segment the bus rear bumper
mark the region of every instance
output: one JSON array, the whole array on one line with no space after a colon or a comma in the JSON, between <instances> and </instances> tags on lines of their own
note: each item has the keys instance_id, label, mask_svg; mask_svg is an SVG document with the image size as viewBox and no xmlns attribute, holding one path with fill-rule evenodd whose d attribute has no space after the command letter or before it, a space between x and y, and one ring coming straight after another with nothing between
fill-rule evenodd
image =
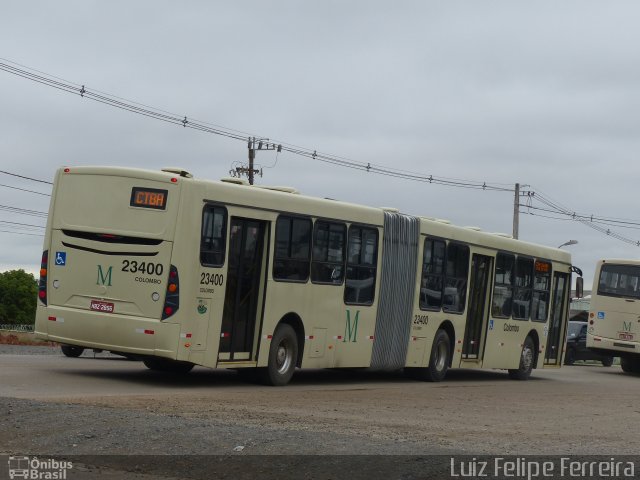
<instances>
[{"instance_id":1,"label":"bus rear bumper","mask_svg":"<svg viewBox=\"0 0 640 480\"><path fill-rule=\"evenodd\" d=\"M617 356L625 356L625 354L634 355L640 355L640 342L633 342L597 336L587 335L586 345L588 348L604 355Z\"/></svg>"},{"instance_id":2,"label":"bus rear bumper","mask_svg":"<svg viewBox=\"0 0 640 480\"><path fill-rule=\"evenodd\" d=\"M175 359L179 338L180 324L164 323L156 319L149 319L113 314L107 314L96 312L52 306L38 306L36 318L35 331L36 337L44 340L96 349L141 355L152 355Z\"/></svg>"}]
</instances>

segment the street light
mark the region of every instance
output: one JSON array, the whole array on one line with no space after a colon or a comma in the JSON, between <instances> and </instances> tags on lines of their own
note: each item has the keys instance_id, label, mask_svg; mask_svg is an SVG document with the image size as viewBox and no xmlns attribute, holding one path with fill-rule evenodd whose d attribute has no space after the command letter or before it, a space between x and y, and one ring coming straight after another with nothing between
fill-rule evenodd
<instances>
[{"instance_id":1,"label":"street light","mask_svg":"<svg viewBox=\"0 0 640 480\"><path fill-rule=\"evenodd\" d=\"M558 246L557 248L560 248L564 246L568 246L578 244L578 241L576 240L570 240Z\"/></svg>"}]
</instances>

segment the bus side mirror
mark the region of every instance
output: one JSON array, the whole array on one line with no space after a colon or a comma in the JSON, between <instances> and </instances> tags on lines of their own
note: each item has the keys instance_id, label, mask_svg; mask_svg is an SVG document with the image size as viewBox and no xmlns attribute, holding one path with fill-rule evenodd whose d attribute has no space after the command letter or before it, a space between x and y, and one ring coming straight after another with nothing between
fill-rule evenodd
<instances>
[{"instance_id":1,"label":"bus side mirror","mask_svg":"<svg viewBox=\"0 0 640 480\"><path fill-rule=\"evenodd\" d=\"M583 296L583 281L584 281L583 277L577 277L576 280L576 298L582 298Z\"/></svg>"}]
</instances>

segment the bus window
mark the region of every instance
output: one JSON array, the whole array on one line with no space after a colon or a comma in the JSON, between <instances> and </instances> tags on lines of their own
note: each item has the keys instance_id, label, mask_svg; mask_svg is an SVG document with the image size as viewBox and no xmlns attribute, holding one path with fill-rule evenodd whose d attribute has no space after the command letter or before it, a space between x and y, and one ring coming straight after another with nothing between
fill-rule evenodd
<instances>
[{"instance_id":1,"label":"bus window","mask_svg":"<svg viewBox=\"0 0 640 480\"><path fill-rule=\"evenodd\" d=\"M273 275L274 279L282 281L305 282L309 279L310 267L311 235L312 223L310 219L295 217L280 216L276 223L276 238L275 253Z\"/></svg>"},{"instance_id":2,"label":"bus window","mask_svg":"<svg viewBox=\"0 0 640 480\"><path fill-rule=\"evenodd\" d=\"M313 251L311 269L311 281L314 283L320 283L336 285L342 285L344 276L345 247L346 241L346 225L338 223L332 223L324 221L316 221L314 227L314 232Z\"/></svg>"},{"instance_id":3,"label":"bus window","mask_svg":"<svg viewBox=\"0 0 640 480\"><path fill-rule=\"evenodd\" d=\"M377 253L378 233L376 229L355 226L351 226L349 230L348 253L345 291L344 296L344 300L346 304L354 304L371 305L374 299L377 259Z\"/></svg>"},{"instance_id":4,"label":"bus window","mask_svg":"<svg viewBox=\"0 0 640 480\"><path fill-rule=\"evenodd\" d=\"M512 314L514 319L528 320L530 316L530 307L532 294L533 278L533 259L518 257L516 264L515 291Z\"/></svg>"},{"instance_id":5,"label":"bus window","mask_svg":"<svg viewBox=\"0 0 640 480\"><path fill-rule=\"evenodd\" d=\"M224 264L226 231L226 212L225 208L208 205L204 207L202 223L200 251L200 261L203 266L219 267Z\"/></svg>"},{"instance_id":6,"label":"bus window","mask_svg":"<svg viewBox=\"0 0 640 480\"><path fill-rule=\"evenodd\" d=\"M606 296L616 296L632 298L640 298L640 270L637 266L631 265L626 265L604 264L601 270L598 286L598 294Z\"/></svg>"},{"instance_id":7,"label":"bus window","mask_svg":"<svg viewBox=\"0 0 640 480\"><path fill-rule=\"evenodd\" d=\"M549 297L551 278L551 264L547 262L537 261L535 263L535 272L533 288L532 307L532 320L546 322L549 305Z\"/></svg>"},{"instance_id":8,"label":"bus window","mask_svg":"<svg viewBox=\"0 0 640 480\"><path fill-rule=\"evenodd\" d=\"M515 259L514 255L498 253L496 260L495 283L492 304L492 315L496 317L507 318L511 317L512 310L513 290L513 284L515 263Z\"/></svg>"},{"instance_id":9,"label":"bus window","mask_svg":"<svg viewBox=\"0 0 640 480\"><path fill-rule=\"evenodd\" d=\"M450 243L447 248L447 257L444 294L443 301L443 310L448 312L461 313L464 311L466 302L466 289L468 280L469 254L469 246Z\"/></svg>"},{"instance_id":10,"label":"bus window","mask_svg":"<svg viewBox=\"0 0 640 480\"><path fill-rule=\"evenodd\" d=\"M442 306L442 296L444 281L444 266L445 262L446 246L445 242L441 240L425 239L420 295L419 305L421 310L440 310Z\"/></svg>"}]
</instances>

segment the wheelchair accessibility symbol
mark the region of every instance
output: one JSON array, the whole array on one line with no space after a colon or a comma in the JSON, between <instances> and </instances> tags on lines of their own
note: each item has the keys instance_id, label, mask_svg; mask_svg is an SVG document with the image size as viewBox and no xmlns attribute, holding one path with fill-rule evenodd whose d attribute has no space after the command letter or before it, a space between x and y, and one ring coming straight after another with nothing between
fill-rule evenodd
<instances>
[{"instance_id":1,"label":"wheelchair accessibility symbol","mask_svg":"<svg viewBox=\"0 0 640 480\"><path fill-rule=\"evenodd\" d=\"M55 260L55 264L58 266L65 266L66 264L66 252L56 252Z\"/></svg>"}]
</instances>

